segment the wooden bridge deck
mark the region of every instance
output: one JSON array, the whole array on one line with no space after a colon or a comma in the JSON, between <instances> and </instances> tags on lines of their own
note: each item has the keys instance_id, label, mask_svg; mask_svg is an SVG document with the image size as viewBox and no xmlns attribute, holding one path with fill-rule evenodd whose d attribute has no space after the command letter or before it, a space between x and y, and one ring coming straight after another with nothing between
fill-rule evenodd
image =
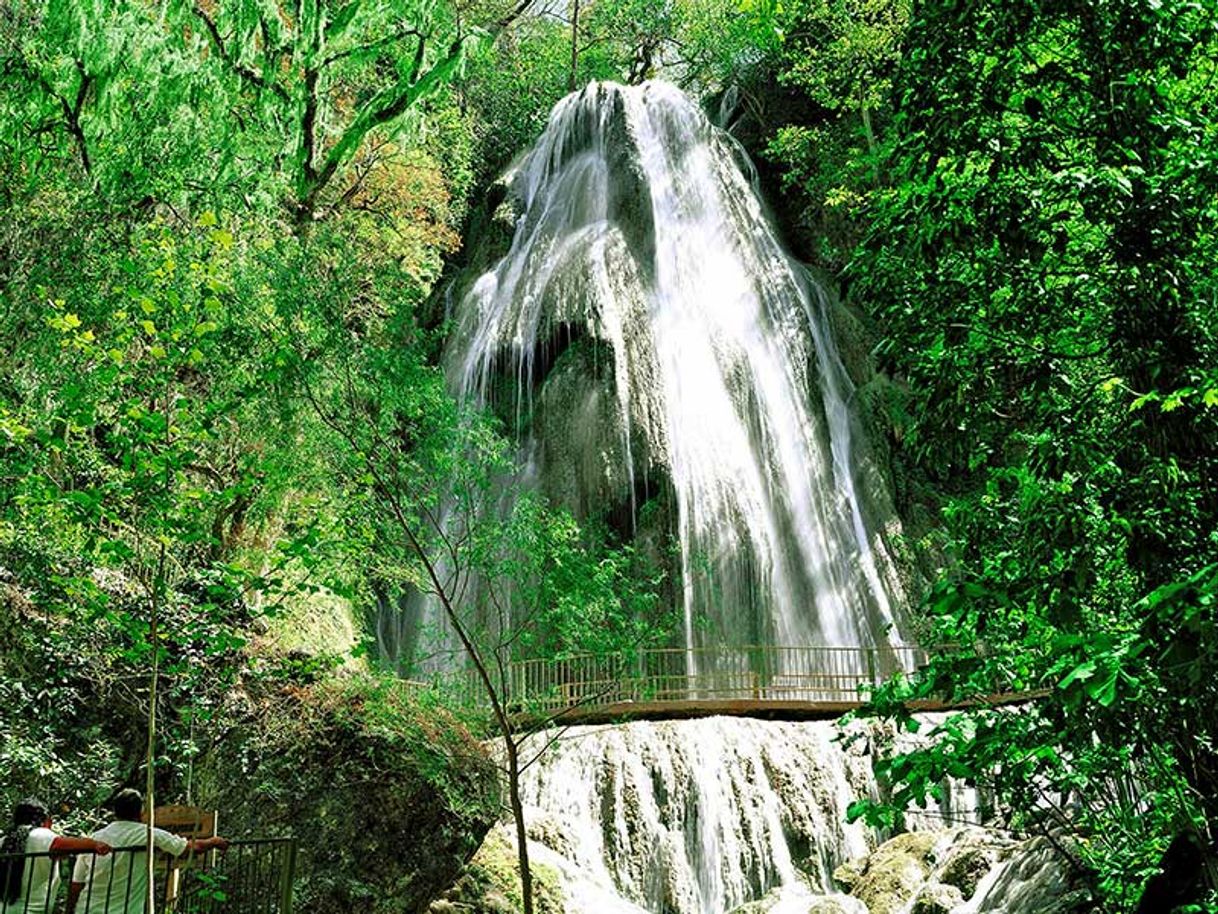
<instances>
[{"instance_id":1,"label":"wooden bridge deck","mask_svg":"<svg viewBox=\"0 0 1218 914\"><path fill-rule=\"evenodd\" d=\"M512 712L513 725L520 729L647 720L685 719L723 715L794 721L834 719L861 707L864 690L891 676L911 672L926 663L927 654L915 646L885 645L879 647L811 646L794 647L764 645L689 649L669 648L638 651L627 656L580 656L511 662L504 667L496 685L497 695ZM467 669L409 686L431 692L452 707L487 708L490 703L480 679ZM961 707L943 702L924 701L911 704L911 710L925 712L946 711ZM1036 696L1023 693L993 696L982 702L993 705L1020 703Z\"/></svg>"},{"instance_id":2,"label":"wooden bridge deck","mask_svg":"<svg viewBox=\"0 0 1218 914\"><path fill-rule=\"evenodd\" d=\"M683 700L625 701L580 705L546 713L517 713L512 719L513 726L521 731L553 727L626 723L634 721L682 720L721 716L792 722L834 720L863 707L863 702L857 700L795 700L740 698L734 699L692 699ZM957 703L927 700L908 702L907 709L918 713L941 713L979 706L998 707L1024 704L1048 694L1042 690L1033 692L1000 693L975 701Z\"/></svg>"}]
</instances>

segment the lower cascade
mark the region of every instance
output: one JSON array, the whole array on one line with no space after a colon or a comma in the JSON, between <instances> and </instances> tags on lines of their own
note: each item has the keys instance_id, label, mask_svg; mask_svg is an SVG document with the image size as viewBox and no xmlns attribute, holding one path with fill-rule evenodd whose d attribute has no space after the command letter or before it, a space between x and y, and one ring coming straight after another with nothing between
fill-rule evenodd
<instances>
[{"instance_id":1,"label":"lower cascade","mask_svg":"<svg viewBox=\"0 0 1218 914\"><path fill-rule=\"evenodd\" d=\"M1031 914L1065 914L1078 899L1063 859L1047 843L1021 842L979 826L976 793L950 784L940 807L916 812L905 823L912 830L889 841L865 824L845 822L848 804L879 791L872 767L875 756L906 740L885 726L855 722L843 729L834 722L781 722L721 717L567 729L546 749L555 734L537 734L523 749L525 759L541 753L524 774L522 786L534 865L558 875L566 914ZM513 841L506 829L497 841Z\"/></svg>"},{"instance_id":2,"label":"lower cascade","mask_svg":"<svg viewBox=\"0 0 1218 914\"><path fill-rule=\"evenodd\" d=\"M834 745L832 724L796 724L717 718L688 721L641 722L615 727L573 729L528 772L525 796L541 834L560 834L558 851L644 909L679 914L718 914L763 895L773 887L797 882L801 870L825 887L835 867L868 851L868 835L863 826L843 824L847 803L872 789L868 760Z\"/></svg>"}]
</instances>

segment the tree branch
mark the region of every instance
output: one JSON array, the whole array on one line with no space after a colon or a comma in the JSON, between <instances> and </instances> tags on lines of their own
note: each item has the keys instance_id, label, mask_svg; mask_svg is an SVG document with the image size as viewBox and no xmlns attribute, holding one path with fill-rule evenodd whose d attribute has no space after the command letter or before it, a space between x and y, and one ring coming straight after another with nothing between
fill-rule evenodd
<instances>
[{"instance_id":1,"label":"tree branch","mask_svg":"<svg viewBox=\"0 0 1218 914\"><path fill-rule=\"evenodd\" d=\"M193 8L194 13L203 23L217 54L231 70L243 80L258 89L271 91L283 101L288 102L289 98L285 89L277 83L267 80L259 73L251 68L240 63L226 47L216 23L197 3Z\"/></svg>"},{"instance_id":2,"label":"tree branch","mask_svg":"<svg viewBox=\"0 0 1218 914\"><path fill-rule=\"evenodd\" d=\"M411 26L407 28L402 28L376 41L362 45L354 46L330 55L323 60L320 66L324 68L338 61L356 54L373 51L379 48L384 47L411 36L418 38L422 42L424 36L417 27Z\"/></svg>"},{"instance_id":3,"label":"tree branch","mask_svg":"<svg viewBox=\"0 0 1218 914\"><path fill-rule=\"evenodd\" d=\"M304 175L300 197L300 216L302 220L311 218L316 207L317 199L341 166L351 159L369 132L396 119L421 99L435 90L455 73L463 54L463 42L457 41L451 45L445 57L414 82L405 76L392 86L379 92L365 104L328 153L322 165L313 176Z\"/></svg>"},{"instance_id":4,"label":"tree branch","mask_svg":"<svg viewBox=\"0 0 1218 914\"><path fill-rule=\"evenodd\" d=\"M311 219L315 212L318 198L340 168L352 158L369 132L395 120L417 103L452 78L463 57L465 36L456 37L440 60L422 73L426 40L421 34L410 73L400 79L393 85L377 93L363 106L326 155L325 160L313 175L303 174L298 194L299 218L301 222ZM519 0L515 6L495 23L490 31L493 36L507 28L531 6L534 0Z\"/></svg>"}]
</instances>

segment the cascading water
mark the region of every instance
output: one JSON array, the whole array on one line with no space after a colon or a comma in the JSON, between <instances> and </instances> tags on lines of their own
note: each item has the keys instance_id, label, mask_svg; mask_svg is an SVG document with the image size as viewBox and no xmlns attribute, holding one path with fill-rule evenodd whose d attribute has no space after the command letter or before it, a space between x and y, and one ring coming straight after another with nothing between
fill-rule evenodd
<instances>
[{"instance_id":1,"label":"cascading water","mask_svg":"<svg viewBox=\"0 0 1218 914\"><path fill-rule=\"evenodd\" d=\"M873 789L868 760L850 755L833 742L832 724L784 724L714 718L694 721L632 724L626 727L574 730L541 758L538 768L525 777L525 796L533 822L562 837L559 849L568 860L648 911L681 914L721 914L780 885L797 885L797 866L813 874L827 892L833 867L869 851L866 828L843 823L848 803Z\"/></svg>"},{"instance_id":2,"label":"cascading water","mask_svg":"<svg viewBox=\"0 0 1218 914\"><path fill-rule=\"evenodd\" d=\"M524 775L522 789L532 836L580 883L601 889L596 913L633 909L604 903L605 892L655 914L722 914L779 888L791 903L770 909L773 914L786 910L807 914L809 896L837 892L832 874L839 865L864 856L877 844L877 834L860 823L846 824L846 808L857 798L878 795L873 763L877 750L899 736L887 728L855 722L848 727L856 739L845 745L834 722L791 723L719 718L569 729ZM977 821L977 795L959 785L949 785L942 804L908 818L910 828L933 828ZM543 733L525 747L528 756L554 737ZM574 904L568 914L584 914Z\"/></svg>"},{"instance_id":3,"label":"cascading water","mask_svg":"<svg viewBox=\"0 0 1218 914\"><path fill-rule=\"evenodd\" d=\"M446 371L461 398L496 406L516 422L526 480L582 516L624 505L634 523L640 500L664 488L672 506L685 644L875 645L894 637L900 584L858 488L851 382L830 336L829 302L820 287L784 252L744 171L736 144L675 87L651 82L637 88L595 83L558 104L541 138L505 179L518 216L509 252L452 304L455 332L446 355Z\"/></svg>"}]
</instances>

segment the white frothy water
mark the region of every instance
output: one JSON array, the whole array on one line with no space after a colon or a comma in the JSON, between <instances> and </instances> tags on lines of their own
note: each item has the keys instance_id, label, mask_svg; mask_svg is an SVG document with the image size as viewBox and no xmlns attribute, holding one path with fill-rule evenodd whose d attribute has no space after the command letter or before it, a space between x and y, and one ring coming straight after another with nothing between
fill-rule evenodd
<instances>
[{"instance_id":1,"label":"white frothy water","mask_svg":"<svg viewBox=\"0 0 1218 914\"><path fill-rule=\"evenodd\" d=\"M862 825L845 825L844 812L849 802L872 787L868 760L850 755L833 742L833 724L786 724L714 718L706 720L631 724L627 726L571 729L525 776L524 793L531 822L544 833L561 836L558 850L582 871L649 911L671 911L680 914L721 914L777 886L803 886L800 868L827 890L834 866L868 851L868 831Z\"/></svg>"},{"instance_id":2,"label":"white frothy water","mask_svg":"<svg viewBox=\"0 0 1218 914\"><path fill-rule=\"evenodd\" d=\"M877 795L872 759L881 745L890 745L895 734L877 725L851 724L860 739L846 746L835 722L790 723L719 717L715 718L570 729L525 772L522 789L531 836L562 858L565 869L647 911L675 914L720 914L772 892L773 912L806 911L812 897L836 892L831 874L840 864L865 856L877 843L877 834L860 823L846 824L847 807L857 798ZM908 823L913 827L943 828L947 824L975 819L976 797L956 791L956 810L936 809ZM527 745L525 756L544 745L549 735L538 735Z\"/></svg>"},{"instance_id":3,"label":"white frothy water","mask_svg":"<svg viewBox=\"0 0 1218 914\"><path fill-rule=\"evenodd\" d=\"M509 252L452 307L456 327L445 365L459 396L484 404L509 392L499 411L516 417L529 479L573 476L565 498L573 509L615 498L634 509L640 480L668 480L675 508L685 645L748 644L877 646L894 637L898 582L882 541L869 526L865 502L856 487L856 432L851 410L853 387L830 336L829 304L822 290L783 250L741 165L737 145L675 87L653 82L637 87L595 83L558 104L543 135L511 174L510 193L520 213ZM565 343L603 353L603 389L565 395L551 388L567 381L551 377ZM555 427L571 460L553 457Z\"/></svg>"}]
</instances>

